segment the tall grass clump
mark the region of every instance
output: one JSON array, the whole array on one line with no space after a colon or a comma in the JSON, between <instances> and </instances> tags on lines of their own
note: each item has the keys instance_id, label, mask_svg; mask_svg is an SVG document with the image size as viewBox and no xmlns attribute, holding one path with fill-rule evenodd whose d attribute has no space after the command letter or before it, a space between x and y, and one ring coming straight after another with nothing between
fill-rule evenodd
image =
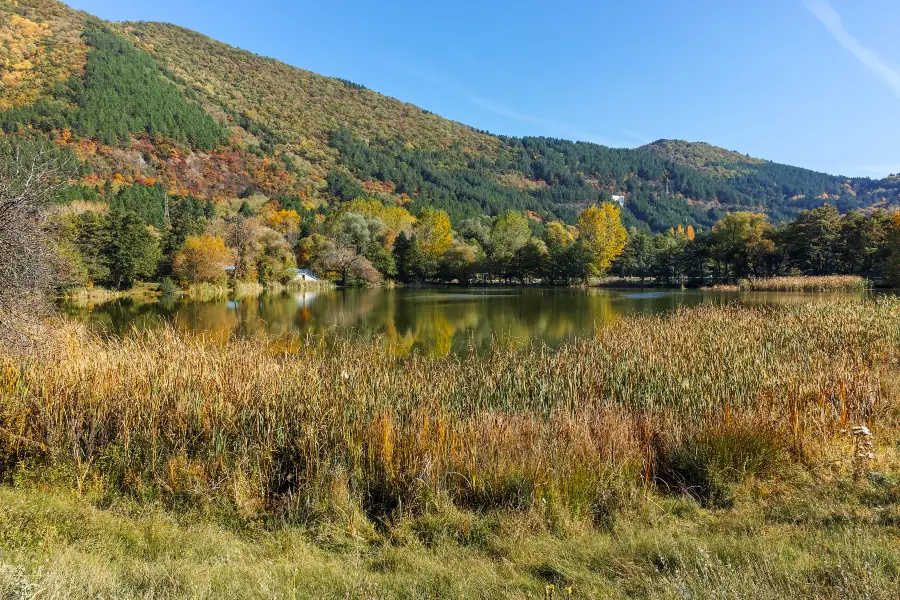
<instances>
[{"instance_id":1,"label":"tall grass clump","mask_svg":"<svg viewBox=\"0 0 900 600\"><path fill-rule=\"evenodd\" d=\"M871 287L871 282L859 276L830 275L828 276L788 276L744 279L739 282L739 290L744 291L773 291L796 292L854 292L865 291Z\"/></svg>"},{"instance_id":2,"label":"tall grass clump","mask_svg":"<svg viewBox=\"0 0 900 600\"><path fill-rule=\"evenodd\" d=\"M816 462L849 425L865 424L876 432L897 427L886 415L896 407L896 368L900 353L900 299L881 298L871 301L833 301L776 307L706 306L680 309L664 316L626 318L596 331L593 337L554 350L538 346L518 350L498 347L487 356L433 358L399 353L380 344L259 338L221 342L168 329L106 340L78 331L33 356L0 354L0 470L8 478L25 469L51 464L78 490L159 500L173 504L224 506L246 517L273 516L301 521L354 511L376 526L444 503L468 510L560 511L573 517L603 521L613 506L655 488L689 494L711 506L727 505L729 484L749 476L764 476L789 461Z\"/></svg>"}]
</instances>

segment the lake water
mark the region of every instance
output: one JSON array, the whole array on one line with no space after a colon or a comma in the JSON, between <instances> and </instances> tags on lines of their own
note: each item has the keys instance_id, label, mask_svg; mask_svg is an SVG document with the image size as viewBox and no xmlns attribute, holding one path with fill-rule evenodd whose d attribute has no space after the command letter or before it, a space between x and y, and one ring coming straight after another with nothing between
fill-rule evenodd
<instances>
[{"instance_id":1,"label":"lake water","mask_svg":"<svg viewBox=\"0 0 900 600\"><path fill-rule=\"evenodd\" d=\"M115 334L130 330L157 327L167 322L181 329L201 331L220 339L264 333L282 336L301 335L353 337L367 341L379 339L405 350L416 350L429 355L460 354L489 347L494 338L517 346L536 341L553 346L589 333L598 325L609 323L623 315L660 313L685 305L733 302L762 304L806 301L816 297L810 294L705 292L701 291L519 288L455 288L345 289L299 292L243 299L200 301L169 297L153 303L124 300L93 306L64 306L67 313L88 322L94 329Z\"/></svg>"}]
</instances>

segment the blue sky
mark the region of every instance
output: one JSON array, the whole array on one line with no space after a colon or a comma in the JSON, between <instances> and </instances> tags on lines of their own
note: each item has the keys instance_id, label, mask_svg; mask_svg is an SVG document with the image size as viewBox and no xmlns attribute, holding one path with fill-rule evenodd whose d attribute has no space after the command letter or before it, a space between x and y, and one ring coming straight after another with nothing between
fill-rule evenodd
<instances>
[{"instance_id":1,"label":"blue sky","mask_svg":"<svg viewBox=\"0 0 900 600\"><path fill-rule=\"evenodd\" d=\"M878 177L900 171L900 0L602 0L552 3L526 0L427 2L418 1L330 0L310 2L279 0L69 0L68 4L109 20L149 20L173 22L242 48L326 75L341 77L478 128L509 135L539 135L586 140L616 146L635 146L665 137L708 142L759 157L838 174Z\"/></svg>"}]
</instances>

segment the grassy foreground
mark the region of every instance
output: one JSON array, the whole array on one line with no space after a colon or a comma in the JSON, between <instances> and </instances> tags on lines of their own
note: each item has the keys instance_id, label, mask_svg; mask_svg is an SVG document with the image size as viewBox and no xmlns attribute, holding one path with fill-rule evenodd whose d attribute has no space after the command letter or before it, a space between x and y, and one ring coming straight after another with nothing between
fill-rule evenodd
<instances>
[{"instance_id":1,"label":"grassy foreground","mask_svg":"<svg viewBox=\"0 0 900 600\"><path fill-rule=\"evenodd\" d=\"M709 511L682 497L659 497L621 515L609 531L582 526L555 533L537 518L508 513L485 515L440 510L394 530L390 539L366 541L336 523L314 527L228 527L213 521L124 500L104 507L62 491L30 488L0 488L0 597L45 599L202 598L546 598L551 585L553 598L587 598L733 599L816 598L895 598L900 576L898 481L854 485L815 481L757 484L746 490L735 510Z\"/></svg>"},{"instance_id":2,"label":"grassy foreground","mask_svg":"<svg viewBox=\"0 0 900 600\"><path fill-rule=\"evenodd\" d=\"M900 466L898 462L898 360L900 356L900 299L883 298L862 302L836 300L766 308L701 306L665 316L624 319L560 350L496 348L489 357L435 359L400 355L390 347L277 341L265 338L221 344L169 330L104 341L64 327L58 341L31 355L0 355L0 468L7 487L0 489L0 594L15 597L486 597L568 596L669 598L894 597L900 583ZM863 424L873 435L852 435L849 428Z\"/></svg>"}]
</instances>

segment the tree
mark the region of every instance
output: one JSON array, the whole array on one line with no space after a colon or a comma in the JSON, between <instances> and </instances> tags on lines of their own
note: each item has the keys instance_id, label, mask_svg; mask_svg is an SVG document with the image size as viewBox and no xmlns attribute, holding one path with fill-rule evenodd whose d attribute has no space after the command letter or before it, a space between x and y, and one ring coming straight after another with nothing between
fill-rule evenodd
<instances>
[{"instance_id":1,"label":"tree","mask_svg":"<svg viewBox=\"0 0 900 600\"><path fill-rule=\"evenodd\" d=\"M410 233L416 220L405 208L399 206L385 205L379 201L374 199L355 199L342 208L349 212L357 213L367 217L373 218L382 221L387 228L397 234L401 232Z\"/></svg>"},{"instance_id":2,"label":"tree","mask_svg":"<svg viewBox=\"0 0 900 600\"><path fill-rule=\"evenodd\" d=\"M359 282L371 284L375 284L381 282L381 276L366 257L355 253L352 249L335 245L331 245L323 250L318 259L318 265L321 272L334 274L339 281L346 285L351 285Z\"/></svg>"},{"instance_id":3,"label":"tree","mask_svg":"<svg viewBox=\"0 0 900 600\"><path fill-rule=\"evenodd\" d=\"M0 342L23 343L29 339L25 331L46 309L46 295L55 288L54 265L55 260L50 239L45 228L48 205L62 185L67 169L49 146L3 140L0 144Z\"/></svg>"},{"instance_id":4,"label":"tree","mask_svg":"<svg viewBox=\"0 0 900 600\"><path fill-rule=\"evenodd\" d=\"M547 224L544 235L544 240L547 247L550 252L565 248L576 240L578 233L577 229L571 226L568 226L559 221L553 221Z\"/></svg>"},{"instance_id":5,"label":"tree","mask_svg":"<svg viewBox=\"0 0 900 600\"><path fill-rule=\"evenodd\" d=\"M836 244L836 262L835 269L845 273L872 276L881 271L887 258L890 223L890 216L882 210L877 210L868 217L858 211L850 211L840 219L839 228Z\"/></svg>"},{"instance_id":6,"label":"tree","mask_svg":"<svg viewBox=\"0 0 900 600\"><path fill-rule=\"evenodd\" d=\"M812 210L801 211L797 218L787 226L786 237L786 254L792 266L807 274L826 274L834 271L840 222L840 216L834 205L825 205Z\"/></svg>"},{"instance_id":7,"label":"tree","mask_svg":"<svg viewBox=\"0 0 900 600\"><path fill-rule=\"evenodd\" d=\"M266 283L286 283L290 281L291 275L288 269L295 265L295 257L290 246L281 234L272 229L263 228L260 237L261 250L257 259L256 266L259 281Z\"/></svg>"},{"instance_id":8,"label":"tree","mask_svg":"<svg viewBox=\"0 0 900 600\"><path fill-rule=\"evenodd\" d=\"M343 171L332 170L328 173L326 178L329 194L343 201L350 201L364 195L362 187L354 180L352 176Z\"/></svg>"},{"instance_id":9,"label":"tree","mask_svg":"<svg viewBox=\"0 0 900 600\"><path fill-rule=\"evenodd\" d=\"M60 283L65 287L91 286L96 283L108 283L110 278L107 249L110 242L110 223L105 213L93 211L87 211L77 214L60 214L53 218L52 229L59 248L58 252L65 263L62 267L63 279Z\"/></svg>"},{"instance_id":10,"label":"tree","mask_svg":"<svg viewBox=\"0 0 900 600\"><path fill-rule=\"evenodd\" d=\"M378 272L387 277L393 277L397 274L397 270L393 253L385 247L385 245L376 240L372 240L366 250L364 255Z\"/></svg>"},{"instance_id":11,"label":"tree","mask_svg":"<svg viewBox=\"0 0 900 600\"><path fill-rule=\"evenodd\" d=\"M197 237L191 236L186 239L182 248L176 255L173 262L173 271L176 276L188 283L217 283L223 281L226 277L225 267L231 264L232 254L222 238L207 234Z\"/></svg>"},{"instance_id":12,"label":"tree","mask_svg":"<svg viewBox=\"0 0 900 600\"><path fill-rule=\"evenodd\" d=\"M444 256L440 270L440 275L443 280L448 281L458 280L460 283L467 284L471 282L479 261L479 251L476 241L474 245L457 240L455 240Z\"/></svg>"},{"instance_id":13,"label":"tree","mask_svg":"<svg viewBox=\"0 0 900 600\"><path fill-rule=\"evenodd\" d=\"M312 268L317 258L330 242L327 238L320 234L312 234L312 235L301 239L297 245L296 254L297 265L302 268Z\"/></svg>"},{"instance_id":14,"label":"tree","mask_svg":"<svg viewBox=\"0 0 900 600\"><path fill-rule=\"evenodd\" d=\"M508 212L497 218L491 229L491 261L494 269L497 273L507 276L521 278L521 273L513 273L514 269L512 264L517 252L527 244L531 237L531 233L527 218L523 213L513 212Z\"/></svg>"},{"instance_id":15,"label":"tree","mask_svg":"<svg viewBox=\"0 0 900 600\"><path fill-rule=\"evenodd\" d=\"M418 240L415 236L408 237L402 232L395 242L393 251L397 272L397 278L401 281L407 283L417 283L431 279L437 274L440 264L437 260L427 256Z\"/></svg>"},{"instance_id":16,"label":"tree","mask_svg":"<svg viewBox=\"0 0 900 600\"><path fill-rule=\"evenodd\" d=\"M452 229L449 217L445 211L428 208L422 211L418 217L414 229L414 234L420 246L426 257L435 260L439 259L449 248L452 242Z\"/></svg>"},{"instance_id":17,"label":"tree","mask_svg":"<svg viewBox=\"0 0 900 600\"><path fill-rule=\"evenodd\" d=\"M256 281L258 276L257 261L262 250L261 240L263 235L263 228L257 219L239 217L229 226L227 243L234 249L236 254L235 271L235 279L242 281Z\"/></svg>"},{"instance_id":18,"label":"tree","mask_svg":"<svg viewBox=\"0 0 900 600\"><path fill-rule=\"evenodd\" d=\"M275 212L268 217L267 222L268 226L283 235L289 243L296 242L301 226L301 219L296 210L286 210L282 209Z\"/></svg>"},{"instance_id":19,"label":"tree","mask_svg":"<svg viewBox=\"0 0 900 600\"><path fill-rule=\"evenodd\" d=\"M532 238L516 251L511 262L511 274L523 283L527 281L534 280L542 277L547 269L547 262L549 257L549 253L545 243L541 240Z\"/></svg>"},{"instance_id":20,"label":"tree","mask_svg":"<svg viewBox=\"0 0 900 600\"><path fill-rule=\"evenodd\" d=\"M893 287L900 287L900 212L894 212L891 218L889 229L890 251L887 267L887 280Z\"/></svg>"},{"instance_id":21,"label":"tree","mask_svg":"<svg viewBox=\"0 0 900 600\"><path fill-rule=\"evenodd\" d=\"M117 290L126 289L133 286L137 281L149 278L154 275L161 258L158 234L139 217L135 213L113 211L110 215L110 241L107 251L107 258L110 271L110 281Z\"/></svg>"},{"instance_id":22,"label":"tree","mask_svg":"<svg viewBox=\"0 0 900 600\"><path fill-rule=\"evenodd\" d=\"M593 253L593 258L591 262L592 273L597 276L601 276L607 272L613 261L623 252L627 239L627 233L621 221L621 212L619 206L611 203L604 203L600 207L592 206L581 213L578 218L578 226L580 237L591 249Z\"/></svg>"},{"instance_id":23,"label":"tree","mask_svg":"<svg viewBox=\"0 0 900 600\"><path fill-rule=\"evenodd\" d=\"M352 212L341 212L331 222L328 228L333 239L341 245L354 249L357 254L364 254L373 242L378 243L387 229L384 223L379 219Z\"/></svg>"},{"instance_id":24,"label":"tree","mask_svg":"<svg viewBox=\"0 0 900 600\"><path fill-rule=\"evenodd\" d=\"M622 254L615 260L614 269L617 274L624 277L640 277L642 284L646 277L650 276L655 262L654 245L651 235L633 228L628 235L628 239Z\"/></svg>"},{"instance_id":25,"label":"tree","mask_svg":"<svg viewBox=\"0 0 900 600\"><path fill-rule=\"evenodd\" d=\"M764 274L767 263L775 252L775 245L772 239L774 228L767 221L765 215L746 212L734 212L727 215L713 227L710 239L710 248L713 257L726 266L730 275L734 279L751 275Z\"/></svg>"}]
</instances>

